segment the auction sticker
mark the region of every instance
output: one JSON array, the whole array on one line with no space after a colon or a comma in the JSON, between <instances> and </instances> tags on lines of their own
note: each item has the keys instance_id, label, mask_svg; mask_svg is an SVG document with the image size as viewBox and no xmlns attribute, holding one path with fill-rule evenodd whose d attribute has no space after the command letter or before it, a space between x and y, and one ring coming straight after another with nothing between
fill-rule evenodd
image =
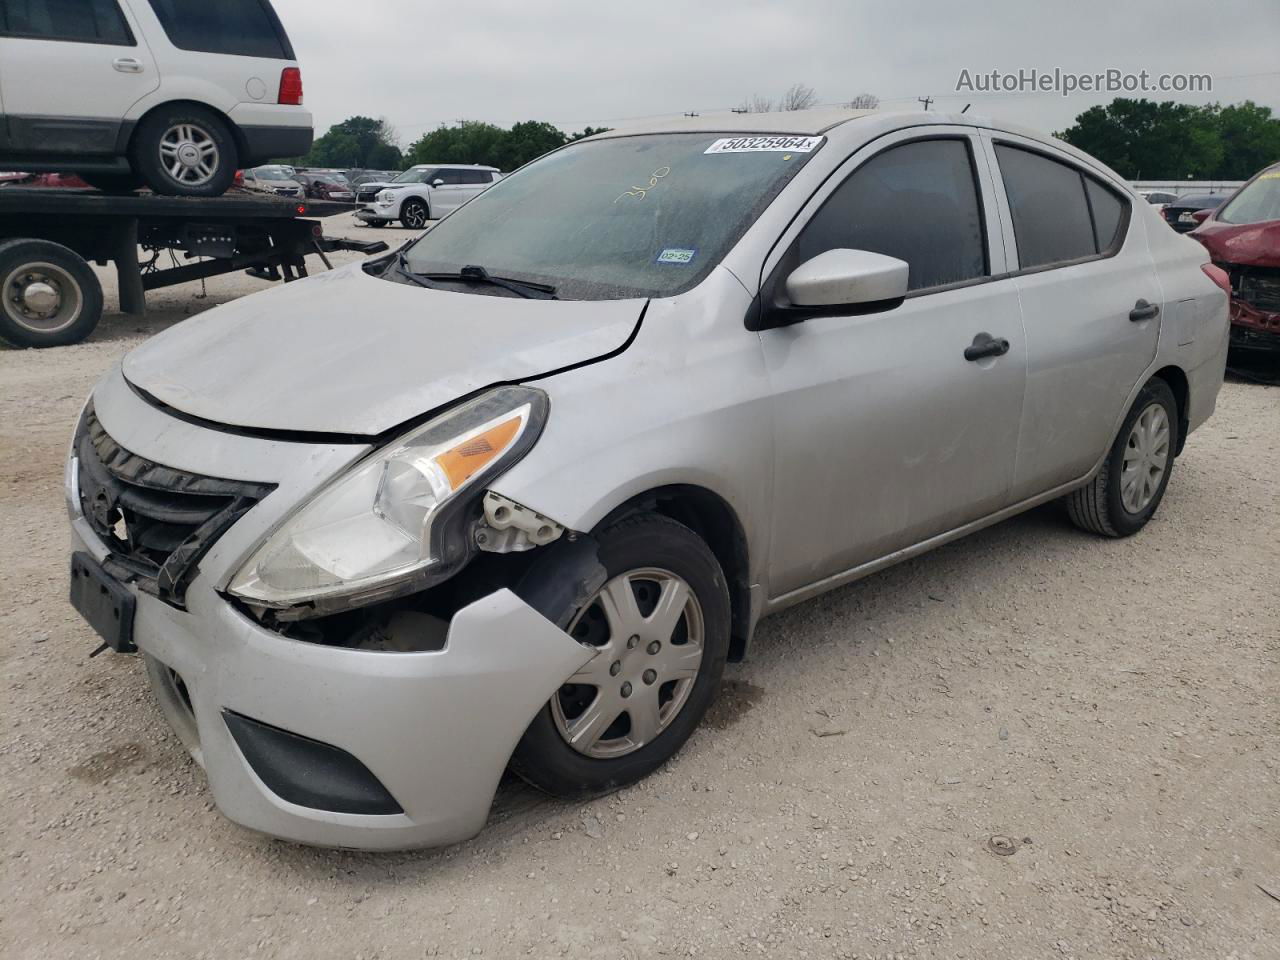
<instances>
[{"instance_id":1,"label":"auction sticker","mask_svg":"<svg viewBox=\"0 0 1280 960\"><path fill-rule=\"evenodd\" d=\"M716 141L703 152L707 154L763 152L779 152L810 153L823 142L824 137L794 136L742 136L744 137L723 138Z\"/></svg>"},{"instance_id":2,"label":"auction sticker","mask_svg":"<svg viewBox=\"0 0 1280 960\"><path fill-rule=\"evenodd\" d=\"M673 264L686 265L692 262L698 251L694 248L666 248L659 253L655 261L659 264Z\"/></svg>"}]
</instances>

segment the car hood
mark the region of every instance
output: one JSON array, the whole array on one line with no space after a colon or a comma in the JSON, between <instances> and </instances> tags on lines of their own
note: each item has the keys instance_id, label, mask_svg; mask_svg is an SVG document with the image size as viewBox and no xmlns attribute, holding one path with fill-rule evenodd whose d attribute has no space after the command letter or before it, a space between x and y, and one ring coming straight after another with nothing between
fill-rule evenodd
<instances>
[{"instance_id":1,"label":"car hood","mask_svg":"<svg viewBox=\"0 0 1280 960\"><path fill-rule=\"evenodd\" d=\"M1210 220L1202 224L1189 234L1204 245L1214 261L1253 266L1280 267L1280 219L1249 224L1230 224Z\"/></svg>"},{"instance_id":2,"label":"car hood","mask_svg":"<svg viewBox=\"0 0 1280 960\"><path fill-rule=\"evenodd\" d=\"M123 361L123 374L131 384L178 412L225 425L257 429L376 435L484 387L503 382L514 382L603 358L625 346L642 316L646 300L588 301L537 300L430 289L379 279L355 264L230 302L177 325L132 351Z\"/></svg>"}]
</instances>

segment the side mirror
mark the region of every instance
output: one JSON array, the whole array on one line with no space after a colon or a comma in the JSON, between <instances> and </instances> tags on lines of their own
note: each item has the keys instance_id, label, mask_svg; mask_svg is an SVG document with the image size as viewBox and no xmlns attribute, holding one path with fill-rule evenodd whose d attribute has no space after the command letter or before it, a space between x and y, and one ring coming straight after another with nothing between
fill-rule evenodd
<instances>
[{"instance_id":1,"label":"side mirror","mask_svg":"<svg viewBox=\"0 0 1280 960\"><path fill-rule=\"evenodd\" d=\"M789 299L795 307L836 307L902 299L908 293L909 265L905 261L869 251L846 249L831 249L798 266L786 279L786 291Z\"/></svg>"},{"instance_id":2,"label":"side mirror","mask_svg":"<svg viewBox=\"0 0 1280 960\"><path fill-rule=\"evenodd\" d=\"M440 178L436 178L431 181L431 186L435 187L444 186L444 181Z\"/></svg>"}]
</instances>

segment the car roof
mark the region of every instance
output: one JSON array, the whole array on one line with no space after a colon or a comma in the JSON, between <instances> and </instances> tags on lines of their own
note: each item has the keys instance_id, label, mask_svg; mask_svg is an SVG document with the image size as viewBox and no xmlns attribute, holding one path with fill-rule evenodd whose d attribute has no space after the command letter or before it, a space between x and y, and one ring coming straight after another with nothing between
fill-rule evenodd
<instances>
[{"instance_id":1,"label":"car roof","mask_svg":"<svg viewBox=\"0 0 1280 960\"><path fill-rule=\"evenodd\" d=\"M759 113L714 112L695 116L666 116L647 118L622 123L615 129L599 135L603 138L649 133L701 132L768 133L817 136L842 123L870 115L881 115L877 111L824 107L800 111L786 111Z\"/></svg>"},{"instance_id":2,"label":"car roof","mask_svg":"<svg viewBox=\"0 0 1280 960\"><path fill-rule=\"evenodd\" d=\"M475 169L497 171L496 167L474 164L446 163L422 163L413 165L410 169L430 168L441 169Z\"/></svg>"}]
</instances>

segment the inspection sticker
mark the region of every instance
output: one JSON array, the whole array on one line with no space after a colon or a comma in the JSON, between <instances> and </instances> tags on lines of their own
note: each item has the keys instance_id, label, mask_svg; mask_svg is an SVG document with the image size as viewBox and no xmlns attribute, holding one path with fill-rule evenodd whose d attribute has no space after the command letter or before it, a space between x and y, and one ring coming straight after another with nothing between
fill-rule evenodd
<instances>
[{"instance_id":1,"label":"inspection sticker","mask_svg":"<svg viewBox=\"0 0 1280 960\"><path fill-rule=\"evenodd\" d=\"M671 264L686 265L692 262L698 251L694 248L665 248L657 257L654 263L663 264Z\"/></svg>"},{"instance_id":2,"label":"inspection sticker","mask_svg":"<svg viewBox=\"0 0 1280 960\"><path fill-rule=\"evenodd\" d=\"M744 137L723 138L716 141L703 152L707 154L759 152L779 152L810 153L823 142L824 137L794 136L742 136Z\"/></svg>"}]
</instances>

